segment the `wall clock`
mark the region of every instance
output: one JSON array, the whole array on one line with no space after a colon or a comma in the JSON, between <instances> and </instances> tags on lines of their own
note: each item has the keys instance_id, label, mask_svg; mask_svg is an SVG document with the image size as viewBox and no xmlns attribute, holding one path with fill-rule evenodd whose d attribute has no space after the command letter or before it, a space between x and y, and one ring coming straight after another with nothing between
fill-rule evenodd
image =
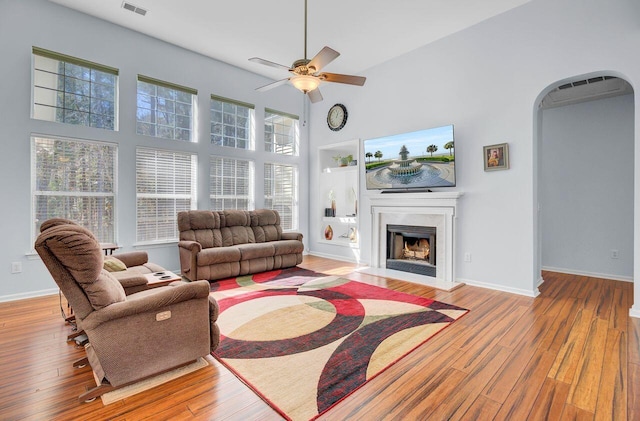
<instances>
[{"instance_id":1,"label":"wall clock","mask_svg":"<svg viewBox=\"0 0 640 421\"><path fill-rule=\"evenodd\" d=\"M329 110L327 116L327 123L330 129L334 131L338 131L342 129L346 124L348 115L346 107L342 104L334 104Z\"/></svg>"}]
</instances>

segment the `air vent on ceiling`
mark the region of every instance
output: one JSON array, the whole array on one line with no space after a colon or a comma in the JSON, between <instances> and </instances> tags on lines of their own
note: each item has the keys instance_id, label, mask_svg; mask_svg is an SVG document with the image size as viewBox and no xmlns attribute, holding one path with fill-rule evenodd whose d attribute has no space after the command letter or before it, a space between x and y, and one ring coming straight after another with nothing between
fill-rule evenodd
<instances>
[{"instance_id":1,"label":"air vent on ceiling","mask_svg":"<svg viewBox=\"0 0 640 421\"><path fill-rule=\"evenodd\" d=\"M147 10L144 9L127 2L123 2L122 4L122 8L141 15L144 16L147 14Z\"/></svg>"},{"instance_id":2,"label":"air vent on ceiling","mask_svg":"<svg viewBox=\"0 0 640 421\"><path fill-rule=\"evenodd\" d=\"M567 83L559 86L547 94L540 104L540 108L550 108L572 104L592 100L633 93L633 88L625 80L610 76L600 76Z\"/></svg>"}]
</instances>

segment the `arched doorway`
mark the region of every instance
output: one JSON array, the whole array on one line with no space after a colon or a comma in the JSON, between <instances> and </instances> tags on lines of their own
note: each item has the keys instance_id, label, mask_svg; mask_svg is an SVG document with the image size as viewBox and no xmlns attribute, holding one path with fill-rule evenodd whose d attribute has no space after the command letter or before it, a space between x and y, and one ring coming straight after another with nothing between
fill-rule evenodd
<instances>
[{"instance_id":1,"label":"arched doorway","mask_svg":"<svg viewBox=\"0 0 640 421\"><path fill-rule=\"evenodd\" d=\"M602 72L567 79L551 84L539 96L535 105L534 194L538 210L534 223L536 242L536 275L540 276L542 270L629 281L633 281L634 209L634 126L635 117L633 88L624 78L611 72Z\"/></svg>"}]
</instances>

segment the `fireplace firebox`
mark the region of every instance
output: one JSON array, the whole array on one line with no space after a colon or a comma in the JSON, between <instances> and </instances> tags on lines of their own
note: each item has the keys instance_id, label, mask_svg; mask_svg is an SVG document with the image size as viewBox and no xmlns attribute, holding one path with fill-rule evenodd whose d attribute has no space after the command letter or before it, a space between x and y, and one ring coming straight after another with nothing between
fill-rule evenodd
<instances>
[{"instance_id":1,"label":"fireplace firebox","mask_svg":"<svg viewBox=\"0 0 640 421\"><path fill-rule=\"evenodd\" d=\"M401 225L387 225L387 245L386 268L422 275L436 277L436 227Z\"/></svg>"}]
</instances>

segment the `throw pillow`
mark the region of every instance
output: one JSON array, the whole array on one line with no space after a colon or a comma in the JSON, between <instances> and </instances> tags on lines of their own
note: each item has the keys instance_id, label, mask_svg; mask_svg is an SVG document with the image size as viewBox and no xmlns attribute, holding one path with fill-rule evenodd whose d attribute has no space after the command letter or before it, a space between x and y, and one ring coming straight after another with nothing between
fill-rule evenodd
<instances>
[{"instance_id":1,"label":"throw pillow","mask_svg":"<svg viewBox=\"0 0 640 421\"><path fill-rule=\"evenodd\" d=\"M115 257L111 256L106 256L104 259L103 268L109 272L114 272L123 271L127 269L127 266L120 260Z\"/></svg>"}]
</instances>

